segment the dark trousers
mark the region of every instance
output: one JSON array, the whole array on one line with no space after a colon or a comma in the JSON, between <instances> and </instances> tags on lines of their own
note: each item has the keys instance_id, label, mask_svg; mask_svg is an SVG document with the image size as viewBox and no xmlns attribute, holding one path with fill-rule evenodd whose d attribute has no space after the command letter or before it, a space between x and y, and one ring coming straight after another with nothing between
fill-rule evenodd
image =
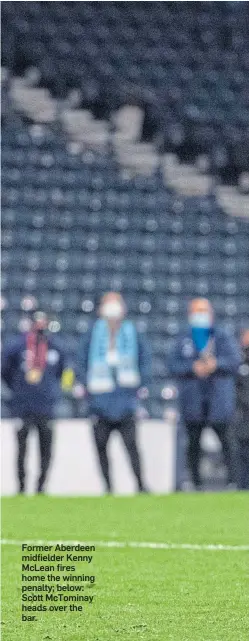
<instances>
[{"instance_id":1,"label":"dark trousers","mask_svg":"<svg viewBox=\"0 0 249 641\"><path fill-rule=\"evenodd\" d=\"M52 432L51 423L49 419L45 417L32 415L24 418L22 421L22 425L17 434L18 447L17 466L17 472L19 484L19 490L24 492L25 486L25 459L27 443L27 438L30 430L34 427L37 429L39 438L40 460L40 475L37 484L37 491L41 492L46 479L47 474L51 458L52 446Z\"/></svg>"},{"instance_id":2,"label":"dark trousers","mask_svg":"<svg viewBox=\"0 0 249 641\"><path fill-rule=\"evenodd\" d=\"M201 482L199 470L200 465L201 449L200 441L202 432L206 425L207 424L203 423L190 423L186 424L186 428L188 437L188 448L187 452L188 464L192 478L193 483L197 486L200 486ZM211 426L217 435L221 443L225 465L227 469L227 482L230 483L234 482L234 474L232 456L229 440L228 429L228 425L223 423L216 423Z\"/></svg>"},{"instance_id":3,"label":"dark trousers","mask_svg":"<svg viewBox=\"0 0 249 641\"><path fill-rule=\"evenodd\" d=\"M136 428L134 416L129 416L116 422L114 422L102 417L97 418L93 428L95 441L101 470L105 480L106 486L109 491L111 490L111 484L109 470L109 464L107 452L107 447L110 435L116 429L121 435L129 456L132 468L138 484L139 489L143 490L143 485L141 477L141 472L139 455L136 440Z\"/></svg>"},{"instance_id":4,"label":"dark trousers","mask_svg":"<svg viewBox=\"0 0 249 641\"><path fill-rule=\"evenodd\" d=\"M238 488L242 490L249 490L249 438L240 438L239 436L238 441Z\"/></svg>"}]
</instances>

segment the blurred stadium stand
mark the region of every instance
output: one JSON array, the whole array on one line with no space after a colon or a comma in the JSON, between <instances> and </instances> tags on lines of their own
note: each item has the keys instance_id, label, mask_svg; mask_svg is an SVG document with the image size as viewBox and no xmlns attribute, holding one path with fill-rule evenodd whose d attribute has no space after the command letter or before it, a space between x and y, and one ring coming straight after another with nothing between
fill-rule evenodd
<instances>
[{"instance_id":1,"label":"blurred stadium stand","mask_svg":"<svg viewBox=\"0 0 249 641\"><path fill-rule=\"evenodd\" d=\"M74 89L79 89L79 106L92 112L98 118L106 118L123 105L129 104L141 107L145 114L141 137L148 142L159 136L162 149L177 153L181 160L195 160L205 154L207 166L226 183L237 182L242 172L249 170L249 100L248 85L249 63L248 45L249 35L249 8L247 2L160 2L62 2L2 2L2 65L10 68L13 74L20 77L31 68L36 70L36 85L50 90L52 98L63 99Z\"/></svg>"},{"instance_id":2,"label":"blurred stadium stand","mask_svg":"<svg viewBox=\"0 0 249 641\"><path fill-rule=\"evenodd\" d=\"M249 214L249 198L246 194L249 165L248 3L191 3L3 2L2 7L3 34L2 61L5 70L2 76L2 324L3 338L16 333L28 310L27 300L33 296L38 306L50 313L52 331L60 331L72 353L76 351L80 334L87 330L101 294L110 289L121 291L140 331L148 331L154 356L150 411L152 417L160 417L171 393L165 386L167 379L167 354L183 324L187 300L195 295L208 296L214 304L218 319L234 330L249 322L249 220L239 214ZM86 415L85 402L76 402L73 410L65 400L57 411L59 416ZM234 203L236 218L228 216L221 207L223 189L228 189L228 200ZM9 415L5 404L2 415Z\"/></svg>"}]
</instances>

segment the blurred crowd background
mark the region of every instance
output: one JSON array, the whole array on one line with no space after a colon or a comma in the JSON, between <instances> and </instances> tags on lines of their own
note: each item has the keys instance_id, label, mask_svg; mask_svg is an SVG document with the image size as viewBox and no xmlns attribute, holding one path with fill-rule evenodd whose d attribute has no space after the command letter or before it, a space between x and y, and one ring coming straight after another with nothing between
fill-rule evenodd
<instances>
[{"instance_id":1,"label":"blurred crowd background","mask_svg":"<svg viewBox=\"0 0 249 641\"><path fill-rule=\"evenodd\" d=\"M152 348L153 368L147 411L152 418L162 418L165 410L177 403L177 391L167 368L167 359L185 325L187 304L190 299L201 296L210 299L214 307L217 322L235 334L249 324L249 8L248 2L2 2L2 326L3 342L28 329L30 316L35 309L43 309L49 315L49 328L67 348L73 360L82 334L87 333L103 292L115 290L121 293L139 332L147 334ZM63 395L56 409L56 417L86 417L87 399ZM2 417L9 418L8 390L3 387Z\"/></svg>"}]
</instances>

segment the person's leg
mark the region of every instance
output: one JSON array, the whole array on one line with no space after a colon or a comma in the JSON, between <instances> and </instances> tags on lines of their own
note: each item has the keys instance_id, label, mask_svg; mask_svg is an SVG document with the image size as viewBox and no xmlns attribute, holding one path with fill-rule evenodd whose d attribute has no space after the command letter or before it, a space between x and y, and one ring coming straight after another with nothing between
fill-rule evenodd
<instances>
[{"instance_id":1,"label":"person's leg","mask_svg":"<svg viewBox=\"0 0 249 641\"><path fill-rule=\"evenodd\" d=\"M243 445L244 445L243 441L239 437L237 440L237 446L236 467L236 476L237 486L239 490L243 490Z\"/></svg>"},{"instance_id":2,"label":"person's leg","mask_svg":"<svg viewBox=\"0 0 249 641\"><path fill-rule=\"evenodd\" d=\"M93 432L98 455L100 465L103 476L106 484L106 488L108 492L112 491L109 471L109 463L107 453L107 446L112 427L107 420L100 417L97 417L96 421L93 427Z\"/></svg>"},{"instance_id":3,"label":"person's leg","mask_svg":"<svg viewBox=\"0 0 249 641\"><path fill-rule=\"evenodd\" d=\"M202 430L204 426L203 423L186 423L186 429L188 437L187 456L188 464L191 475L192 480L195 486L195 487L199 487L201 484L200 474L199 471L201 451L200 441Z\"/></svg>"},{"instance_id":4,"label":"person's leg","mask_svg":"<svg viewBox=\"0 0 249 641\"><path fill-rule=\"evenodd\" d=\"M222 446L224 461L227 471L227 485L232 484L236 481L235 477L235 473L233 460L233 456L232 445L229 438L229 425L225 423L213 423L212 427L219 439Z\"/></svg>"},{"instance_id":5,"label":"person's leg","mask_svg":"<svg viewBox=\"0 0 249 641\"><path fill-rule=\"evenodd\" d=\"M249 490L249 439L241 439L239 442L240 464L240 476L239 489L244 490Z\"/></svg>"},{"instance_id":6,"label":"person's leg","mask_svg":"<svg viewBox=\"0 0 249 641\"><path fill-rule=\"evenodd\" d=\"M44 485L47 475L51 459L52 449L52 428L51 421L43 417L38 417L36 420L36 426L38 430L40 451L40 464L41 468L40 470L40 474L37 485L37 492L42 494Z\"/></svg>"},{"instance_id":7,"label":"person's leg","mask_svg":"<svg viewBox=\"0 0 249 641\"><path fill-rule=\"evenodd\" d=\"M135 419L133 416L129 416L129 417L122 419L118 424L117 428L121 435L129 456L134 474L137 480L138 486L140 492L145 492L147 491L143 482L141 472L140 458L137 446L136 437L136 428Z\"/></svg>"},{"instance_id":8,"label":"person's leg","mask_svg":"<svg viewBox=\"0 0 249 641\"><path fill-rule=\"evenodd\" d=\"M26 453L27 439L29 431L31 424L30 419L26 418L22 422L21 428L17 432L17 444L18 448L17 455L17 475L19 487L19 493L23 493L25 490L25 457Z\"/></svg>"}]
</instances>

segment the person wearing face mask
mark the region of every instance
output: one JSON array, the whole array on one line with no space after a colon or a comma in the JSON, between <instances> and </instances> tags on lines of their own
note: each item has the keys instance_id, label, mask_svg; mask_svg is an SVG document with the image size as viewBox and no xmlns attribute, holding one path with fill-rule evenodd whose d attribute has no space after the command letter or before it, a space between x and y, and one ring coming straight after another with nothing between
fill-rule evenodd
<instances>
[{"instance_id":1,"label":"person wearing face mask","mask_svg":"<svg viewBox=\"0 0 249 641\"><path fill-rule=\"evenodd\" d=\"M90 413L94 418L93 432L100 465L107 491L111 493L112 489L107 451L107 446L111 434L115 429L120 433L128 453L139 491L146 491L142 477L140 459L136 441L136 428L135 419L138 397L145 398L148 394L147 388L150 378L150 354L146 340L138 334L134 323L126 318L126 307L122 296L114 291L104 295L101 300L99 310L99 318L95 323L80 347L78 364L81 382L84 390L88 397Z\"/></svg>"},{"instance_id":2,"label":"person wearing face mask","mask_svg":"<svg viewBox=\"0 0 249 641\"><path fill-rule=\"evenodd\" d=\"M28 435L33 426L37 429L39 437L40 457L41 467L36 489L37 494L43 492L51 459L52 447L52 426L51 421L55 404L59 397L60 383L65 391L69 391L73 383L74 373L68 366L66 353L48 331L48 318L43 312L35 312L30 330L5 346L3 350L2 361L2 377L12 392L11 405L12 416L20 419L20 427L17 431L17 446L18 450L17 463L18 492L24 494L26 487L25 458Z\"/></svg>"},{"instance_id":3,"label":"person wearing face mask","mask_svg":"<svg viewBox=\"0 0 249 641\"><path fill-rule=\"evenodd\" d=\"M236 420L235 420L237 440L238 450L238 489L245 490L249 490L249 329L244 329L241 334L242 362L239 368L236 381L237 395L237 403Z\"/></svg>"},{"instance_id":4,"label":"person wearing face mask","mask_svg":"<svg viewBox=\"0 0 249 641\"><path fill-rule=\"evenodd\" d=\"M179 338L174 352L170 358L169 367L171 374L178 379L179 389L180 408L188 437L188 463L193 483L196 488L200 487L201 481L199 468L201 451L200 442L202 430L206 426L211 426L219 437L222 446L224 458L227 470L227 485L233 484L235 480L232 451L230 445L228 429L235 411L235 378L241 360L239 348L234 338L217 326L215 322L213 309L210 302L204 298L199 298L191 301L188 310L188 328L185 334Z\"/></svg>"}]
</instances>

